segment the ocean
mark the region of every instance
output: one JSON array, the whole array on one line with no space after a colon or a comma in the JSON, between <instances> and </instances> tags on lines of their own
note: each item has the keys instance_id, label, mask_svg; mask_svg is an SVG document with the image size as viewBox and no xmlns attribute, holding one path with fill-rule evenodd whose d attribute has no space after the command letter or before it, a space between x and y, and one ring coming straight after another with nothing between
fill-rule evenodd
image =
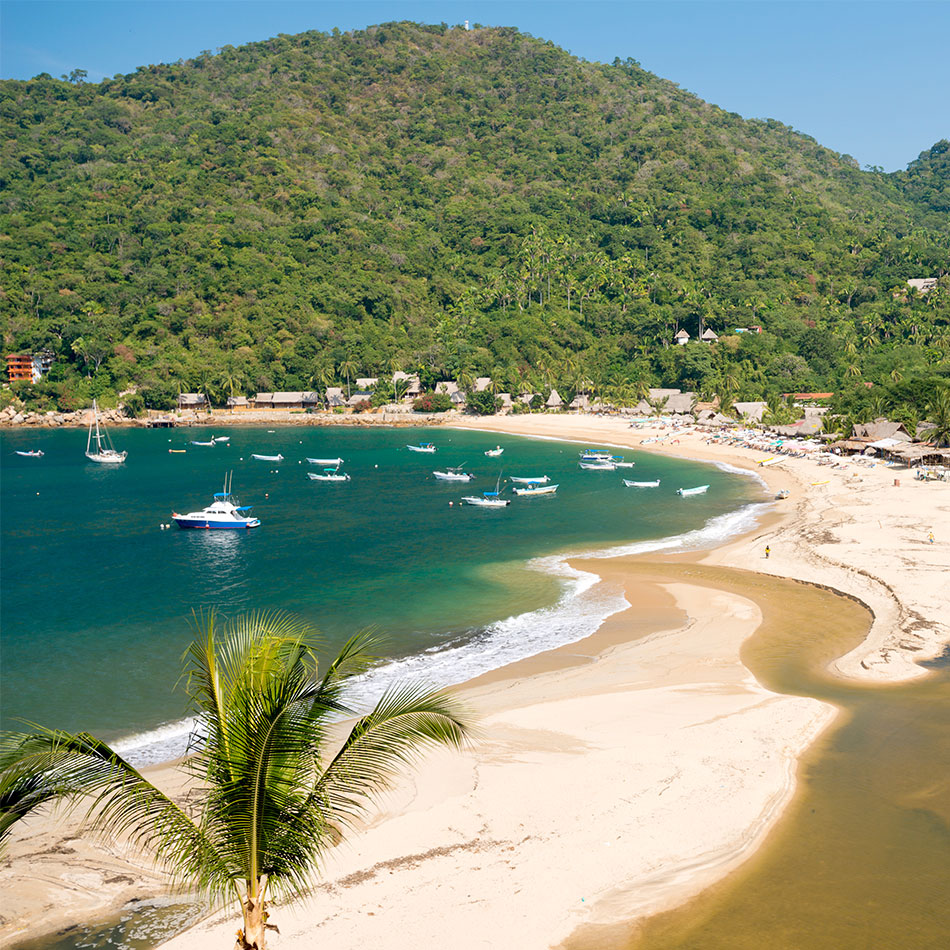
<instances>
[{"instance_id":1,"label":"ocean","mask_svg":"<svg viewBox=\"0 0 950 950\"><path fill-rule=\"evenodd\" d=\"M360 700L368 704L394 676L446 686L586 635L605 617L627 605L620 595L600 592L595 576L570 569L564 556L584 552L615 553L708 546L753 525L766 495L757 480L722 468L633 451L620 452L637 463L633 470L580 471L576 444L449 429L322 427L220 427L213 429L110 429L116 447L129 451L125 465L108 468L85 460L85 430L8 430L0 434L0 622L2 629L0 716L3 728L20 728L19 720L95 734L117 745L137 765L169 760L184 752L189 730L187 698L179 682L193 611L213 608L228 617L249 609L281 609L302 617L320 631L321 654L328 657L355 631L371 627L385 638L385 656L359 687ZM171 524L171 512L199 510L231 473L234 492L263 522L252 531L184 531ZM511 498L507 477L546 475L560 486L556 496L514 500L505 510L485 510L460 505L460 496L503 487ZM306 457L342 457L351 482L327 484L306 479ZM468 485L438 482L431 471L457 465L477 475ZM624 488L622 477L661 481L655 489ZM439 447L435 455L412 453L406 445L431 440ZM675 489L709 484L705 495L681 498ZM231 441L204 448L190 442L228 435ZM18 457L16 449L43 449L43 458ZM279 463L251 459L251 453L285 456ZM497 444L506 449L499 459L483 455Z\"/></svg>"}]
</instances>

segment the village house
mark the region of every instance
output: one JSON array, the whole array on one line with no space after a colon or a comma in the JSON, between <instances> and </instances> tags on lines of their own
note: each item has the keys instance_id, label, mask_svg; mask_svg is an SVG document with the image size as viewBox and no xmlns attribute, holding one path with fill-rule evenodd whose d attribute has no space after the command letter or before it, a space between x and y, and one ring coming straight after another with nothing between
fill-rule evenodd
<instances>
[{"instance_id":1,"label":"village house","mask_svg":"<svg viewBox=\"0 0 950 950\"><path fill-rule=\"evenodd\" d=\"M226 404L229 409L234 410L246 410L250 408L249 399L245 396L232 396L234 395L228 397Z\"/></svg>"},{"instance_id":2,"label":"village house","mask_svg":"<svg viewBox=\"0 0 950 950\"><path fill-rule=\"evenodd\" d=\"M704 342L711 343L718 341L719 337L711 328L707 328L703 333L700 339Z\"/></svg>"},{"instance_id":3,"label":"village house","mask_svg":"<svg viewBox=\"0 0 950 950\"><path fill-rule=\"evenodd\" d=\"M393 376L392 380L394 386L398 383L407 383L403 396L404 401L410 401L422 394L423 390L418 375L411 375L398 370Z\"/></svg>"},{"instance_id":4,"label":"village house","mask_svg":"<svg viewBox=\"0 0 950 950\"><path fill-rule=\"evenodd\" d=\"M454 381L441 381L436 383L435 390L436 394L443 394L451 396L454 394L459 392L459 385Z\"/></svg>"},{"instance_id":5,"label":"village house","mask_svg":"<svg viewBox=\"0 0 950 950\"><path fill-rule=\"evenodd\" d=\"M766 401L749 401L745 402L736 402L731 405L738 415L745 420L757 423L761 421L768 408Z\"/></svg>"},{"instance_id":6,"label":"village house","mask_svg":"<svg viewBox=\"0 0 950 950\"><path fill-rule=\"evenodd\" d=\"M686 345L690 338L690 334L685 329L680 329L675 335L672 341L678 345Z\"/></svg>"},{"instance_id":7,"label":"village house","mask_svg":"<svg viewBox=\"0 0 950 950\"><path fill-rule=\"evenodd\" d=\"M919 295L924 296L937 286L938 279L931 277L929 278L911 278L906 281L908 287L917 291Z\"/></svg>"},{"instance_id":8,"label":"village house","mask_svg":"<svg viewBox=\"0 0 950 950\"><path fill-rule=\"evenodd\" d=\"M378 377L364 377L355 379L356 389L364 393L368 392L372 393L378 384Z\"/></svg>"},{"instance_id":9,"label":"village house","mask_svg":"<svg viewBox=\"0 0 950 950\"><path fill-rule=\"evenodd\" d=\"M551 393L545 403L546 408L551 409L558 409L562 408L564 404L563 400L558 393L556 389L552 389Z\"/></svg>"},{"instance_id":10,"label":"village house","mask_svg":"<svg viewBox=\"0 0 950 950\"><path fill-rule=\"evenodd\" d=\"M569 408L575 410L587 410L589 407L589 395L585 393L578 393L574 398L569 405Z\"/></svg>"},{"instance_id":11,"label":"village house","mask_svg":"<svg viewBox=\"0 0 950 950\"><path fill-rule=\"evenodd\" d=\"M498 393L496 398L500 401L500 411L509 411L513 406L513 402L511 394L506 392L507 393Z\"/></svg>"},{"instance_id":12,"label":"village house","mask_svg":"<svg viewBox=\"0 0 950 950\"><path fill-rule=\"evenodd\" d=\"M178 410L197 410L206 408L208 405L208 401L205 395L201 393L179 393L177 403Z\"/></svg>"},{"instance_id":13,"label":"village house","mask_svg":"<svg viewBox=\"0 0 950 950\"><path fill-rule=\"evenodd\" d=\"M331 408L339 408L346 405L346 399L343 393L342 387L328 387L325 392L325 396L326 404Z\"/></svg>"},{"instance_id":14,"label":"village house","mask_svg":"<svg viewBox=\"0 0 950 950\"><path fill-rule=\"evenodd\" d=\"M482 392L490 389L492 385L492 381L491 377L477 377L475 381L474 392Z\"/></svg>"}]
</instances>

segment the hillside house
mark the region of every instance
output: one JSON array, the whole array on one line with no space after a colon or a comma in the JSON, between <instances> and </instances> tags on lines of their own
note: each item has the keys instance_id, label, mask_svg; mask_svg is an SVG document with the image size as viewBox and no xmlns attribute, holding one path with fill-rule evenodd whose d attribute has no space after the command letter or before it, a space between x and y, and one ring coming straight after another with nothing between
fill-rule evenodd
<instances>
[{"instance_id":1,"label":"hillside house","mask_svg":"<svg viewBox=\"0 0 950 950\"><path fill-rule=\"evenodd\" d=\"M938 279L931 277L929 278L912 278L905 281L908 287L917 291L919 295L924 296L937 286Z\"/></svg>"},{"instance_id":2,"label":"hillside house","mask_svg":"<svg viewBox=\"0 0 950 950\"><path fill-rule=\"evenodd\" d=\"M491 377L476 377L474 391L477 392L482 392L488 390L492 387L492 381Z\"/></svg>"},{"instance_id":3,"label":"hillside house","mask_svg":"<svg viewBox=\"0 0 950 950\"><path fill-rule=\"evenodd\" d=\"M708 343L717 342L719 338L718 334L710 328L707 328L700 337L701 341Z\"/></svg>"},{"instance_id":4,"label":"hillside house","mask_svg":"<svg viewBox=\"0 0 950 950\"><path fill-rule=\"evenodd\" d=\"M690 339L690 334L685 329L681 329L674 335L673 342L678 345L686 345Z\"/></svg>"}]
</instances>

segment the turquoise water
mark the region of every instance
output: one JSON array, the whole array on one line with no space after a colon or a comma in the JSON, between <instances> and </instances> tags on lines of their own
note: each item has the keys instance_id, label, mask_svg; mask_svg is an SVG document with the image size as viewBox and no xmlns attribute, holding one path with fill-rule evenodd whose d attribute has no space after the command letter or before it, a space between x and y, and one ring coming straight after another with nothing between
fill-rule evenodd
<instances>
[{"instance_id":1,"label":"turquoise water","mask_svg":"<svg viewBox=\"0 0 950 950\"><path fill-rule=\"evenodd\" d=\"M386 635L392 670L442 683L458 682L481 670L583 635L593 621L619 607L585 591L586 580L539 556L685 534L763 497L753 480L694 463L629 452L637 468L609 473L579 471L576 445L443 429L238 428L112 431L115 443L130 454L124 466L109 468L86 462L84 431L6 431L0 437L0 567L2 571L2 723L8 729L20 718L73 730L87 729L111 741L182 721L185 695L176 687L194 608L214 607L229 615L250 608L281 608L303 616L322 631L328 652L355 630L372 625ZM248 532L160 530L172 512L204 508L232 470L234 493L262 519L262 527ZM501 511L458 506L461 495L493 488L500 472L504 476L548 474L561 486L555 498L519 499ZM343 457L352 481L342 484L311 482L304 456ZM469 485L440 484L430 475L433 468L462 464L479 477ZM711 541L735 528L744 514L716 520L703 535ZM440 447L435 457L409 452L405 444L431 439ZM621 477L662 480L659 489L624 489ZM709 483L708 494L683 500L674 489ZM206 449L188 442L226 434L232 441ZM148 740L182 737L183 727L171 726ZM281 463L252 460L251 452L285 455ZM13 453L24 448L43 448L44 458L23 458ZM506 449L500 460L482 454L497 443Z\"/></svg>"}]
</instances>

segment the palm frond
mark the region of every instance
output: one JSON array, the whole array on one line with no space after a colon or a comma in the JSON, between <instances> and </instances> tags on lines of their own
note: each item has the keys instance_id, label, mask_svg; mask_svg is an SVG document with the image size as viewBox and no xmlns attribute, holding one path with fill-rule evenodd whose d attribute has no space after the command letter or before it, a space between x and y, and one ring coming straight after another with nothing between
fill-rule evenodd
<instances>
[{"instance_id":1,"label":"palm frond","mask_svg":"<svg viewBox=\"0 0 950 950\"><path fill-rule=\"evenodd\" d=\"M34 734L5 734L0 762L0 794L11 806L0 822L5 831L24 813L25 804L59 799L74 807L85 807L87 826L98 836L124 835L137 845L153 852L166 867L174 880L218 896L226 892L234 872L219 859L215 847L190 817L173 801L106 744L92 736L39 728Z\"/></svg>"}]
</instances>

